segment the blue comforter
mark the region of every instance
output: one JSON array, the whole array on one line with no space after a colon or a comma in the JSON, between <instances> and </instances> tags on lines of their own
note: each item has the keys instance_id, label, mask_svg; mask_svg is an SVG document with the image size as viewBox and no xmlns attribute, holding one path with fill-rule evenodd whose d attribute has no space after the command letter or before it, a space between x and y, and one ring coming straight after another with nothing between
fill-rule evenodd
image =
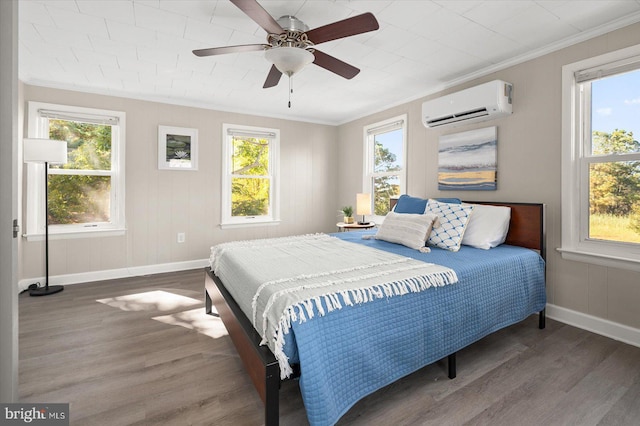
<instances>
[{"instance_id":1,"label":"blue comforter","mask_svg":"<svg viewBox=\"0 0 640 426\"><path fill-rule=\"evenodd\" d=\"M543 309L546 303L544 262L536 252L518 247L503 245L487 251L464 246L456 253L434 248L427 254L399 245L377 240L362 240L363 232L348 232L334 235L342 239L452 268L456 271L460 282L443 287L434 287L423 292L377 300L355 307L348 307L328 313L323 317L301 323L294 323L285 343L285 352L292 362L299 361L301 372L299 384L310 424L314 426L332 425L360 399L398 379L461 349L495 331L518 322Z\"/></svg>"}]
</instances>

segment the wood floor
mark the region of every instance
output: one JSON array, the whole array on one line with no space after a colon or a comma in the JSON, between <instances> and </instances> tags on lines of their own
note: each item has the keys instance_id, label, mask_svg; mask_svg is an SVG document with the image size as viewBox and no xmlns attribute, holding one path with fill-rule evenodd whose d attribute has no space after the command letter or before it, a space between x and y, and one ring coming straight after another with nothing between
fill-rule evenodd
<instances>
[{"instance_id":1,"label":"wood floor","mask_svg":"<svg viewBox=\"0 0 640 426\"><path fill-rule=\"evenodd\" d=\"M45 297L29 297L27 293L20 295L19 349L20 353L20 397L23 402L70 403L71 425L261 425L263 408L219 319L204 315L203 291L204 271L191 271L67 286L62 293ZM339 421L340 425L640 425L640 349L550 320L545 330L537 329L537 317L530 317L522 323L499 331L458 353L458 377L453 380L447 380L444 362L428 366L360 401ZM281 425L296 426L308 424L297 383L292 381L283 384L281 392Z\"/></svg>"}]
</instances>

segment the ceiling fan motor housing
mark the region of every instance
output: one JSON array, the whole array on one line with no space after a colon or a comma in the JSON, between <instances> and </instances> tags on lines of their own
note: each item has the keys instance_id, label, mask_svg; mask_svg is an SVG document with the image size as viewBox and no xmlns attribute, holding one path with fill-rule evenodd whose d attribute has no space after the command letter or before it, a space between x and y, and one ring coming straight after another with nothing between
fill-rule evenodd
<instances>
[{"instance_id":1,"label":"ceiling fan motor housing","mask_svg":"<svg viewBox=\"0 0 640 426\"><path fill-rule=\"evenodd\" d=\"M306 31L308 30L308 26L294 16L290 15L286 15L279 18L277 22L282 28L284 31L279 34L275 34L271 33L267 35L267 42L270 44L272 48L285 47L291 47L305 49L310 48L314 44L307 38Z\"/></svg>"},{"instance_id":2,"label":"ceiling fan motor housing","mask_svg":"<svg viewBox=\"0 0 640 426\"><path fill-rule=\"evenodd\" d=\"M278 18L277 23L285 30L296 31L301 32L305 32L309 30L309 27L300 20L294 16L290 15L285 15Z\"/></svg>"}]
</instances>

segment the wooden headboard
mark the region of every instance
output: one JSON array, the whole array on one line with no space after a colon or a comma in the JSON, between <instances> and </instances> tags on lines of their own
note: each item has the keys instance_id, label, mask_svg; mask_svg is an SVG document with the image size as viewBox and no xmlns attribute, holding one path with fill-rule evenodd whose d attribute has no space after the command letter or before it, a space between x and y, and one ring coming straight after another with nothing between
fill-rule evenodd
<instances>
[{"instance_id":1,"label":"wooden headboard","mask_svg":"<svg viewBox=\"0 0 640 426\"><path fill-rule=\"evenodd\" d=\"M498 202L474 201L463 201L472 204L478 204L502 206L506 206L511 208L511 216L508 234L505 243L512 245L524 247L538 251L543 259L546 259L546 247L545 242L546 238L545 223L545 205L540 203L520 203ZM393 208L398 201L393 197L390 201L390 208Z\"/></svg>"},{"instance_id":2,"label":"wooden headboard","mask_svg":"<svg viewBox=\"0 0 640 426\"><path fill-rule=\"evenodd\" d=\"M546 249L545 242L546 238L545 223L545 205L538 203L519 203L497 202L465 201L474 204L481 204L501 206L506 206L511 208L511 216L508 234L505 243L512 245L524 247L539 251L542 257L546 260Z\"/></svg>"}]
</instances>

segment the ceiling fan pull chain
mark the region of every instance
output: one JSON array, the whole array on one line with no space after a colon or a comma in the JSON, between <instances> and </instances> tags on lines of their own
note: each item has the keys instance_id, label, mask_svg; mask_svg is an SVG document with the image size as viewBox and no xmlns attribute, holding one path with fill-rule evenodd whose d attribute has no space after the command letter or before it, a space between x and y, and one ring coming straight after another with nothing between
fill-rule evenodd
<instances>
[{"instance_id":1,"label":"ceiling fan pull chain","mask_svg":"<svg viewBox=\"0 0 640 426\"><path fill-rule=\"evenodd\" d=\"M291 108L291 94L293 93L292 80L291 76L289 76L289 96L288 107Z\"/></svg>"}]
</instances>

